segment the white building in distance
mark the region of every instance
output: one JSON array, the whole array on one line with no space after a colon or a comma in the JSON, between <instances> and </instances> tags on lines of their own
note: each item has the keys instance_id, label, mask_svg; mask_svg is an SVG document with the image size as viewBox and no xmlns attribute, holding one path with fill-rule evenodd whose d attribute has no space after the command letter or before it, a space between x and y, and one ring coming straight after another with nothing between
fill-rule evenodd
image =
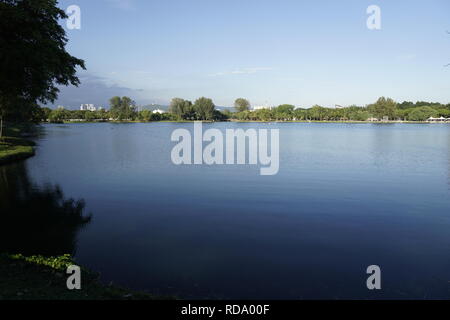
<instances>
[{"instance_id":1,"label":"white building in distance","mask_svg":"<svg viewBox=\"0 0 450 320\"><path fill-rule=\"evenodd\" d=\"M265 109L270 110L273 108L269 106L254 106L252 109L252 111L261 110Z\"/></svg>"},{"instance_id":2,"label":"white building in distance","mask_svg":"<svg viewBox=\"0 0 450 320\"><path fill-rule=\"evenodd\" d=\"M95 111L97 110L95 106L92 104L83 104L80 106L80 110L83 111Z\"/></svg>"},{"instance_id":3,"label":"white building in distance","mask_svg":"<svg viewBox=\"0 0 450 320\"><path fill-rule=\"evenodd\" d=\"M157 110L153 110L153 114L157 114L155 113L161 114L166 113L166 111L159 109L155 109Z\"/></svg>"}]
</instances>

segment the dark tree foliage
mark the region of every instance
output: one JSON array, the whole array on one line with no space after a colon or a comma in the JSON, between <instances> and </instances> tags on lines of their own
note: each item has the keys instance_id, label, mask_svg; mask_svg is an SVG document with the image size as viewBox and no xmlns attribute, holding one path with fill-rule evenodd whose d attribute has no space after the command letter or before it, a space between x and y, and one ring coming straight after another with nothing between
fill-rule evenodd
<instances>
[{"instance_id":1,"label":"dark tree foliage","mask_svg":"<svg viewBox=\"0 0 450 320\"><path fill-rule=\"evenodd\" d=\"M56 0L0 0L0 116L6 116L12 114L17 117L23 113L25 115L33 110L38 102L45 103L49 101L53 102L57 97L59 91L57 85L73 85L77 86L80 82L76 75L77 67L85 68L84 61L71 56L65 49L68 40L64 29L59 23L59 19L68 18L64 11L58 8Z\"/></svg>"}]
</instances>

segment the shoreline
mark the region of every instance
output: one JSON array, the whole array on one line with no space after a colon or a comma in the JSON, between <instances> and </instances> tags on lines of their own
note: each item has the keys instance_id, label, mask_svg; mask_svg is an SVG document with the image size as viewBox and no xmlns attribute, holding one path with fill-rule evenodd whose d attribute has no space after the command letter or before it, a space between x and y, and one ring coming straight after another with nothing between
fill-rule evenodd
<instances>
[{"instance_id":1,"label":"shoreline","mask_svg":"<svg viewBox=\"0 0 450 320\"><path fill-rule=\"evenodd\" d=\"M438 122L416 121L358 121L346 120L342 121L334 120L327 121L329 120L291 120L287 121L279 120L269 120L265 121L261 120L240 120L230 119L232 120L219 121L197 120L174 120L152 121L131 120L127 121L101 121L103 120L95 121L74 121L52 122L43 122L40 124L84 124L107 123L117 123L115 124L126 123L192 123L196 122L211 123L225 123L229 122L234 123L311 123L350 124L450 124L450 122Z\"/></svg>"},{"instance_id":2,"label":"shoreline","mask_svg":"<svg viewBox=\"0 0 450 320\"><path fill-rule=\"evenodd\" d=\"M77 265L70 255L65 255L53 257L46 257L38 255L34 256L24 256L20 254L10 254L0 253L0 283L2 283L2 290L0 294L0 300L163 300L172 300L176 297L160 296L153 295L149 293L130 290L113 284L107 285L102 284L99 280L99 274L81 266L81 290L71 290L67 289L66 281L70 275L66 273L67 267L73 265Z\"/></svg>"},{"instance_id":3,"label":"shoreline","mask_svg":"<svg viewBox=\"0 0 450 320\"><path fill-rule=\"evenodd\" d=\"M33 141L21 138L11 137L0 137L0 166L18 161L25 160L35 155L35 144Z\"/></svg>"},{"instance_id":4,"label":"shoreline","mask_svg":"<svg viewBox=\"0 0 450 320\"><path fill-rule=\"evenodd\" d=\"M25 160L35 155L35 150L36 144L32 139L38 136L37 126L33 123L23 122L21 123L5 123L4 128L4 134L0 139L0 166L16 162Z\"/></svg>"}]
</instances>

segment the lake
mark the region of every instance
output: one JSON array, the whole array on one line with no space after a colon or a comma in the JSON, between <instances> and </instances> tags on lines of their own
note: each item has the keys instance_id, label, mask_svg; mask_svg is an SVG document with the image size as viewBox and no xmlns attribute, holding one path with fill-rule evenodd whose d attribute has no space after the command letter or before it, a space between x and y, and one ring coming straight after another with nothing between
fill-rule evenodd
<instances>
[{"instance_id":1,"label":"lake","mask_svg":"<svg viewBox=\"0 0 450 320\"><path fill-rule=\"evenodd\" d=\"M450 298L450 126L445 124L343 124L321 123L206 123L203 128L232 129L280 129L280 165L278 175L261 176L257 165L173 165L170 155L175 143L170 140L171 133L178 128L194 129L192 123L138 123L130 124L96 123L98 124L44 124L35 157L21 163L0 167L0 188L3 250L20 252L53 254L72 253L79 263L101 273L102 281L157 294L174 295L183 298L252 299L333 299ZM382 276L382 290L367 290L368 265L380 265Z\"/></svg>"}]
</instances>

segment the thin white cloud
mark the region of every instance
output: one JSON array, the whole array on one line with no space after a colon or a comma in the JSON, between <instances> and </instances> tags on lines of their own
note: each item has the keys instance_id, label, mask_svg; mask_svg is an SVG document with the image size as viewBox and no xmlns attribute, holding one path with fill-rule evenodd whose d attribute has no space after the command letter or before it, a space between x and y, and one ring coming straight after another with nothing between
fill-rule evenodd
<instances>
[{"instance_id":1,"label":"thin white cloud","mask_svg":"<svg viewBox=\"0 0 450 320\"><path fill-rule=\"evenodd\" d=\"M246 75L253 74L264 71L268 71L273 70L273 68L267 67L253 67L251 68L246 68L236 69L232 71L224 72L220 72L210 75L212 76L216 76L235 75Z\"/></svg>"}]
</instances>

